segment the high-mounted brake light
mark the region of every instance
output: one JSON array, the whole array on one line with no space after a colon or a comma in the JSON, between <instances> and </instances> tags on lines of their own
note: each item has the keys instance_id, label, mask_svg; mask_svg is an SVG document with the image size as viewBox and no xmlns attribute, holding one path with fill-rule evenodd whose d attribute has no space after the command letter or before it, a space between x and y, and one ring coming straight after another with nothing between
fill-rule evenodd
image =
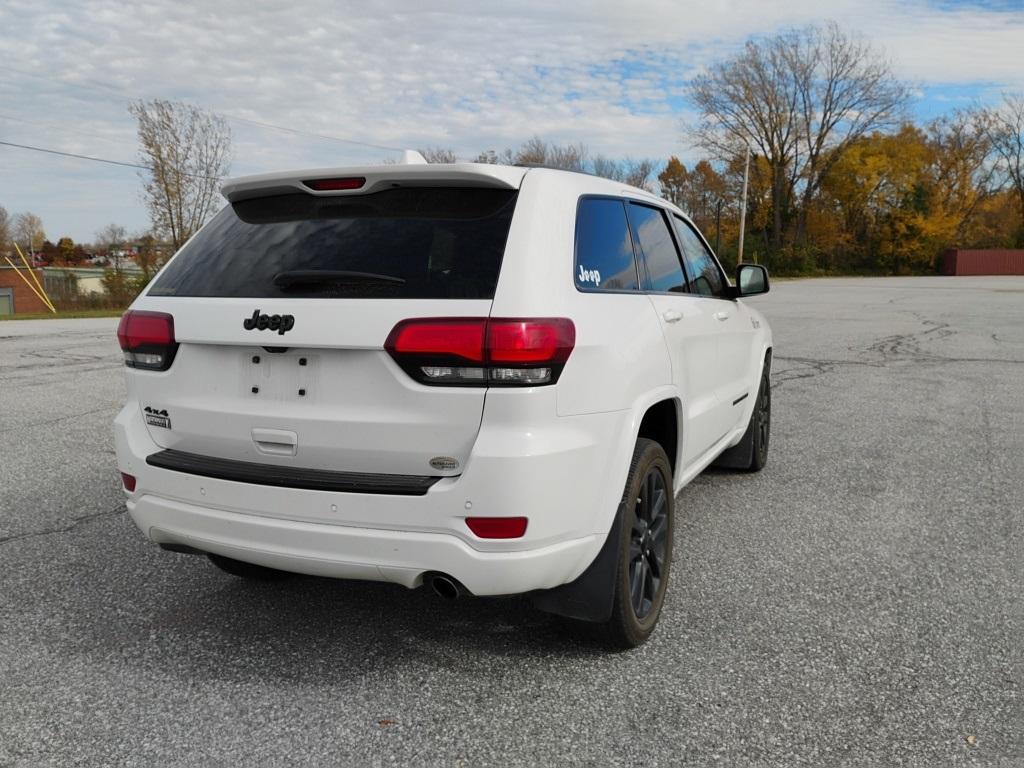
<instances>
[{"instance_id":1,"label":"high-mounted brake light","mask_svg":"<svg viewBox=\"0 0 1024 768\"><path fill-rule=\"evenodd\" d=\"M175 339L173 317L167 313L132 310L128 310L121 318L117 331L118 340L124 355L125 364L130 367L148 370L163 371L168 369L173 361L178 347Z\"/></svg>"},{"instance_id":2,"label":"high-mounted brake light","mask_svg":"<svg viewBox=\"0 0 1024 768\"><path fill-rule=\"evenodd\" d=\"M564 318L424 318L401 321L394 327L385 343L385 349L406 372L420 383L438 386L537 386L555 383L574 346L575 330L572 321Z\"/></svg>"},{"instance_id":3,"label":"high-mounted brake light","mask_svg":"<svg viewBox=\"0 0 1024 768\"><path fill-rule=\"evenodd\" d=\"M308 180L302 181L305 186L316 191L334 191L360 189L364 186L366 180L365 177L348 177L346 178L340 178Z\"/></svg>"}]
</instances>

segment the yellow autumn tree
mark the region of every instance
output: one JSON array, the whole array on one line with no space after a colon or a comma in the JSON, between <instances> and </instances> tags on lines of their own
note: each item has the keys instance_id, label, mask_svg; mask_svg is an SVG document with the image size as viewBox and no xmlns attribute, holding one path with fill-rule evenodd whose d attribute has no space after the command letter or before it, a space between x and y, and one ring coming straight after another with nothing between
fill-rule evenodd
<instances>
[{"instance_id":1,"label":"yellow autumn tree","mask_svg":"<svg viewBox=\"0 0 1024 768\"><path fill-rule=\"evenodd\" d=\"M879 271L896 274L930 269L942 248L955 242L966 215L976 206L971 194L956 188L954 181L962 171L957 166L958 160L950 155L951 150L919 128L908 125L893 134L873 134L852 144L836 160L824 181L813 224L812 239L831 251L837 269Z\"/></svg>"}]
</instances>

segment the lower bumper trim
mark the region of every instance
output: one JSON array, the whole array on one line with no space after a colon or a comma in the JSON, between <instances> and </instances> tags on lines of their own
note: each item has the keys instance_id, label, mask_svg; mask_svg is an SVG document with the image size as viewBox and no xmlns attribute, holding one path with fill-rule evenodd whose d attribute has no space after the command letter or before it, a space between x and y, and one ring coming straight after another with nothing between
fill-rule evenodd
<instances>
[{"instance_id":1,"label":"lower bumper trim","mask_svg":"<svg viewBox=\"0 0 1024 768\"><path fill-rule=\"evenodd\" d=\"M441 477L347 472L280 466L210 457L168 449L147 456L146 463L154 467L188 474L244 483L321 491L418 496L424 495Z\"/></svg>"}]
</instances>

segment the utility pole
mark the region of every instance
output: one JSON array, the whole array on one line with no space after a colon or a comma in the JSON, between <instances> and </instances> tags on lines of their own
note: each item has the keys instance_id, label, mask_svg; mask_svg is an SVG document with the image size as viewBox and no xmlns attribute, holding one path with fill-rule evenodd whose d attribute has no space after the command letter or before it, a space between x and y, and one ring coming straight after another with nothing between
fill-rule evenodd
<instances>
[{"instance_id":1,"label":"utility pole","mask_svg":"<svg viewBox=\"0 0 1024 768\"><path fill-rule=\"evenodd\" d=\"M716 237L715 252L718 257L721 258L721 224L722 198L720 197L717 202L716 219Z\"/></svg>"},{"instance_id":2,"label":"utility pole","mask_svg":"<svg viewBox=\"0 0 1024 768\"><path fill-rule=\"evenodd\" d=\"M741 211L740 218L737 263L741 263L743 259L746 208L750 157L750 152L749 143L746 146L744 171L741 198Z\"/></svg>"}]
</instances>

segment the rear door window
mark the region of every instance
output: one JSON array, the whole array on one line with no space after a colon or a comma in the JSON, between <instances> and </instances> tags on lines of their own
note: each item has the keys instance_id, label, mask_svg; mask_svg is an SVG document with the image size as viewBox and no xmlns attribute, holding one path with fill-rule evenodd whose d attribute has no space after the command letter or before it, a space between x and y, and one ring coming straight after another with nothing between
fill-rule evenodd
<instances>
[{"instance_id":1,"label":"rear door window","mask_svg":"<svg viewBox=\"0 0 1024 768\"><path fill-rule=\"evenodd\" d=\"M400 188L366 195L324 196L289 194L240 201L223 209L172 261L148 292L153 296L268 298L493 298L517 195L515 190L444 188Z\"/></svg>"},{"instance_id":2,"label":"rear door window","mask_svg":"<svg viewBox=\"0 0 1024 768\"><path fill-rule=\"evenodd\" d=\"M633 248L623 201L609 198L582 198L579 203L577 212L575 262L575 283L579 290L633 291L640 289Z\"/></svg>"},{"instance_id":3,"label":"rear door window","mask_svg":"<svg viewBox=\"0 0 1024 768\"><path fill-rule=\"evenodd\" d=\"M689 277L689 292L700 295L716 297L724 297L727 284L720 266L710 251L689 224L677 216L672 216L682 249L687 273Z\"/></svg>"},{"instance_id":4,"label":"rear door window","mask_svg":"<svg viewBox=\"0 0 1024 768\"><path fill-rule=\"evenodd\" d=\"M657 208L630 202L628 206L629 219L633 234L641 252L646 271L645 290L658 292L686 292L686 282L679 254L663 212Z\"/></svg>"}]
</instances>

